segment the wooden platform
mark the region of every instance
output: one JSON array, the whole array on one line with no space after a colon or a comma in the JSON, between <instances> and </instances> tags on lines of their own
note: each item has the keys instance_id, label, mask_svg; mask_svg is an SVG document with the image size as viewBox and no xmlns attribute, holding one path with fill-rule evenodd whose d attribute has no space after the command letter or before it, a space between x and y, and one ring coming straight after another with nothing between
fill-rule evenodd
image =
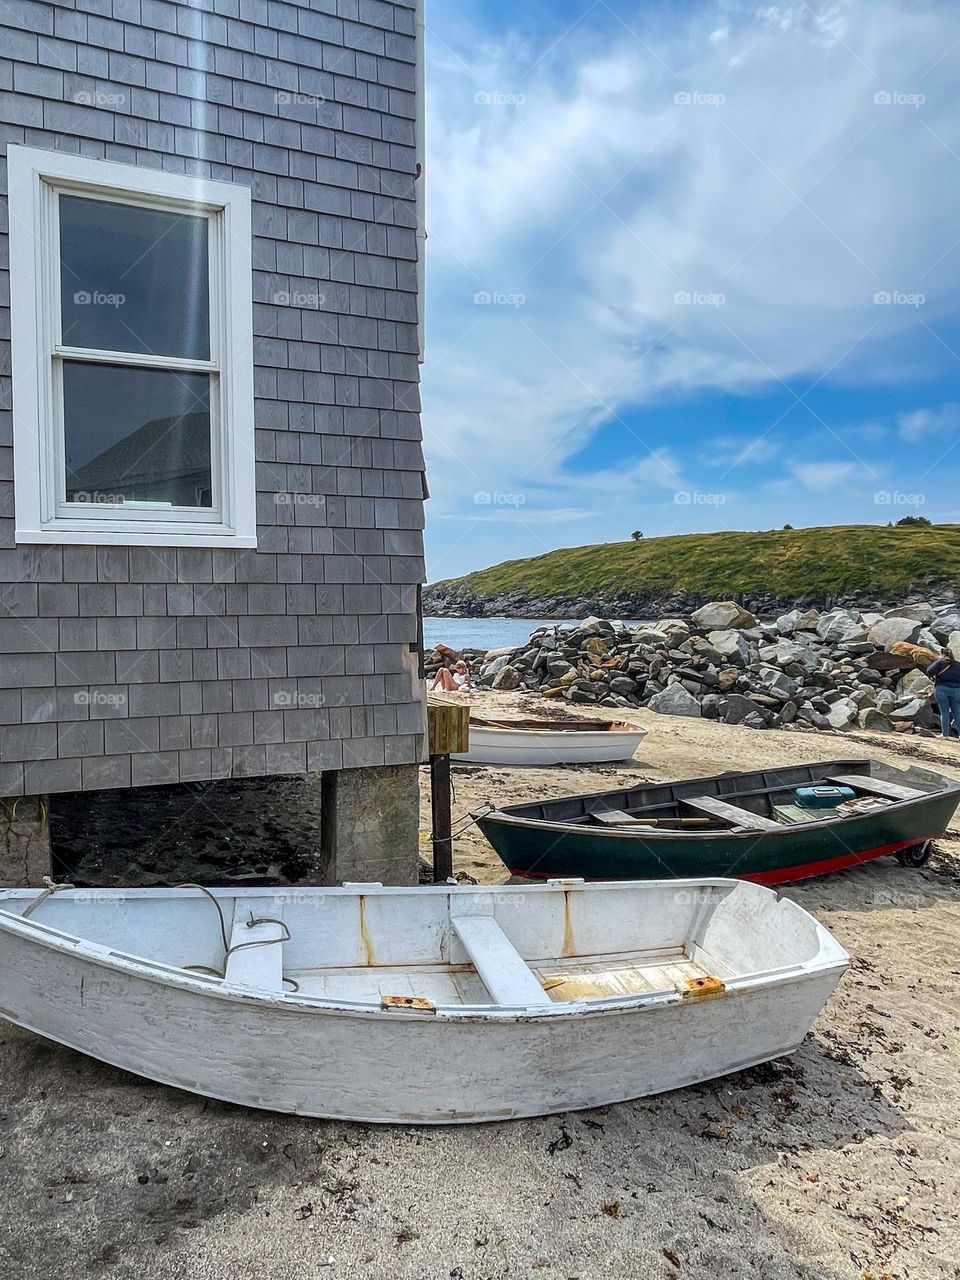
<instances>
[{"instance_id":1,"label":"wooden platform","mask_svg":"<svg viewBox=\"0 0 960 1280\"><path fill-rule=\"evenodd\" d=\"M729 822L736 826L758 830L772 830L781 829L782 825L774 820L758 815L714 797L683 798L681 804L703 814Z\"/></svg>"},{"instance_id":2,"label":"wooden platform","mask_svg":"<svg viewBox=\"0 0 960 1280\"><path fill-rule=\"evenodd\" d=\"M469 751L470 705L465 702L461 703L445 699L435 694L427 694L428 753L432 756L447 755Z\"/></svg>"},{"instance_id":3,"label":"wooden platform","mask_svg":"<svg viewBox=\"0 0 960 1280\"><path fill-rule=\"evenodd\" d=\"M925 797L930 793L870 776L856 774L854 775L835 775L826 780L831 783L846 786L894 801L906 801Z\"/></svg>"}]
</instances>

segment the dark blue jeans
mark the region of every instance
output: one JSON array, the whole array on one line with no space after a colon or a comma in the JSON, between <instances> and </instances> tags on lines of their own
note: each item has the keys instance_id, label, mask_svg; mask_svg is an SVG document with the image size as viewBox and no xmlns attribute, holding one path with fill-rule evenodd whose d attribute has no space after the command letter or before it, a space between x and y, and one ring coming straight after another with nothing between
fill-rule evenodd
<instances>
[{"instance_id":1,"label":"dark blue jeans","mask_svg":"<svg viewBox=\"0 0 960 1280\"><path fill-rule=\"evenodd\" d=\"M951 734L951 721L953 732L960 737L960 686L936 685L936 700L940 711L942 734L948 738Z\"/></svg>"}]
</instances>

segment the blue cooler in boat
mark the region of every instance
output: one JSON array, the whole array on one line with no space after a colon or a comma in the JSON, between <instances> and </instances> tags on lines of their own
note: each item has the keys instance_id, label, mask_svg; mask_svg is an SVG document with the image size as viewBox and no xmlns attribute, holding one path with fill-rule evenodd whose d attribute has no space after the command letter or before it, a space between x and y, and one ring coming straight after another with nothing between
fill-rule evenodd
<instances>
[{"instance_id":1,"label":"blue cooler in boat","mask_svg":"<svg viewBox=\"0 0 960 1280\"><path fill-rule=\"evenodd\" d=\"M807 809L820 809L835 808L843 802L855 798L855 791L848 786L823 784L802 786L797 788L795 794L795 801L799 807Z\"/></svg>"}]
</instances>

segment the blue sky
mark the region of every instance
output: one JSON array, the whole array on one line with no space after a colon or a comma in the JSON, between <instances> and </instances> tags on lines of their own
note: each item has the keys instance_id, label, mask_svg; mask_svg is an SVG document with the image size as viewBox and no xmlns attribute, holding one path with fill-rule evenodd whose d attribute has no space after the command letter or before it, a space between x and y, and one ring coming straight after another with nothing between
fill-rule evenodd
<instances>
[{"instance_id":1,"label":"blue sky","mask_svg":"<svg viewBox=\"0 0 960 1280\"><path fill-rule=\"evenodd\" d=\"M427 359L423 375L424 429L432 498L428 508L428 569L432 580L563 546L700 530L883 521L918 512L938 522L956 521L960 434L960 5L909 0L798 0L795 4L641 3L636 0L428 0L428 160Z\"/></svg>"}]
</instances>

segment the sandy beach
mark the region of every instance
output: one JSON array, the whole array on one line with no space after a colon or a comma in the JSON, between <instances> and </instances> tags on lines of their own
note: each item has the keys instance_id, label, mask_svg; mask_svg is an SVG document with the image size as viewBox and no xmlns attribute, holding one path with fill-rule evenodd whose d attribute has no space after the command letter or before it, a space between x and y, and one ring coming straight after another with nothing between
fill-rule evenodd
<instances>
[{"instance_id":1,"label":"sandy beach","mask_svg":"<svg viewBox=\"0 0 960 1280\"><path fill-rule=\"evenodd\" d=\"M891 858L786 889L824 922L853 955L853 966L798 1055L718 1081L594 1112L462 1129L381 1129L244 1111L141 1081L0 1023L0 1270L10 1276L197 1277L236 1280L355 1276L483 1280L496 1277L757 1277L766 1280L945 1280L959 1276L960 949L960 825L923 870L906 870ZM959 747L933 739L752 730L705 721L675 719L640 710L629 717L651 730L630 768L527 770L457 766L455 815L485 801L598 789L632 778L687 776L768 763L869 753L902 767L912 760L960 777ZM456 872L490 883L507 878L502 865L474 828L456 841ZM481 695L476 703L501 711L538 705L516 695ZM422 853L428 852L426 795Z\"/></svg>"}]
</instances>

